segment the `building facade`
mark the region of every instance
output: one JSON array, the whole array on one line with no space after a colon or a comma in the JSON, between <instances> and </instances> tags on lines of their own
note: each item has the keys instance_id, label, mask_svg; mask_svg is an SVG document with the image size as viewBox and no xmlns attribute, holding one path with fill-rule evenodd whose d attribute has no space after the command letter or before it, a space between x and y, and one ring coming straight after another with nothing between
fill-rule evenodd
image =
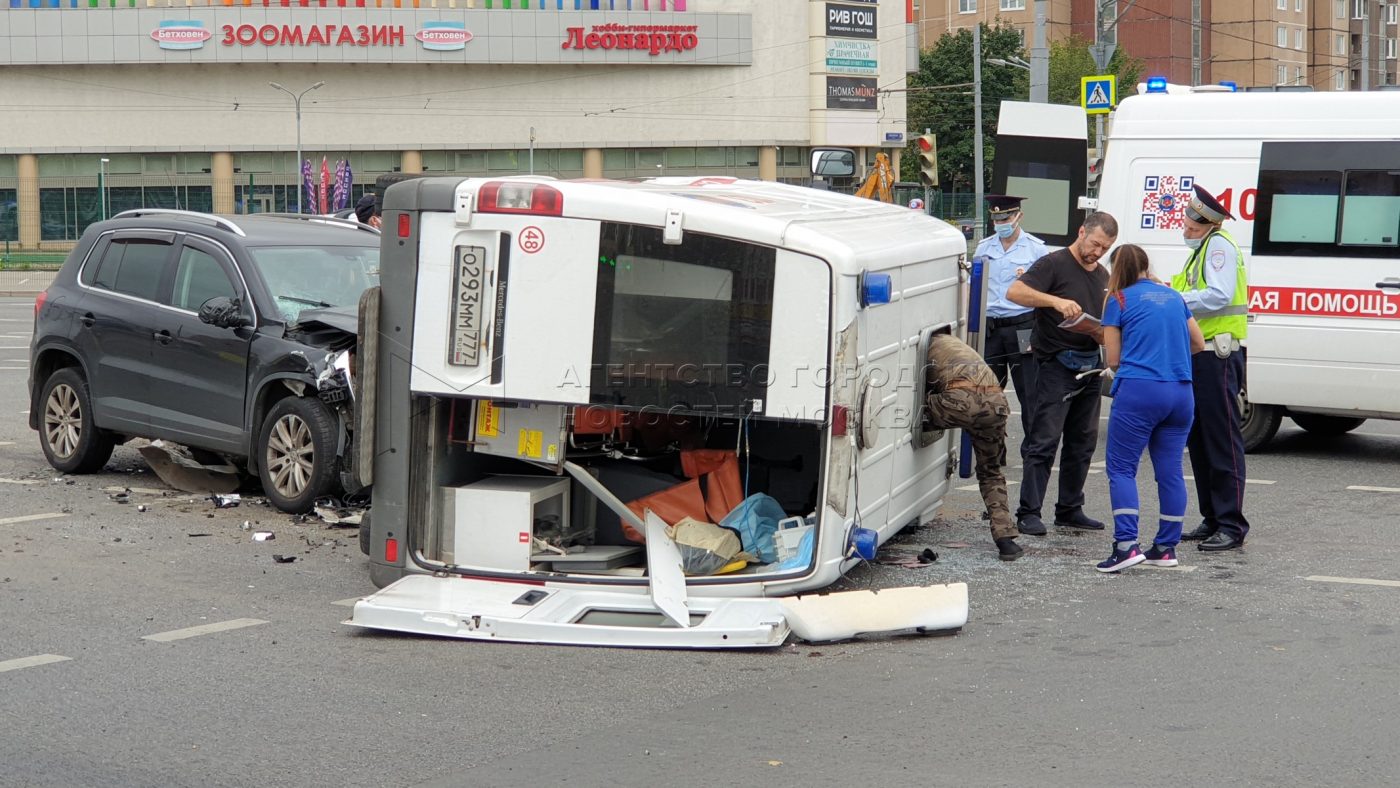
<instances>
[{"instance_id":1,"label":"building facade","mask_svg":"<svg viewBox=\"0 0 1400 788\"><path fill-rule=\"evenodd\" d=\"M0 11L0 77L6 106L0 145L0 242L22 249L67 249L89 223L129 207L171 207L227 213L321 209L319 187L341 162L349 165L349 189L328 189L346 203L385 172L621 178L687 173L797 180L807 177L810 148L825 145L855 147L869 160L883 147L895 157L905 144L904 79L915 38L905 0L780 0L327 0L10 0Z\"/></svg>"},{"instance_id":2,"label":"building facade","mask_svg":"<svg viewBox=\"0 0 1400 788\"><path fill-rule=\"evenodd\" d=\"M1362 90L1397 84L1397 44L1400 3L1377 0L1140 0L1123 10L1116 29L1118 47L1145 63L1145 75L1164 76L1172 83L1194 85L1230 81L1241 87L1280 86L1309 86L1315 90ZM1035 0L922 0L917 16L922 48L932 45L942 34L980 22L1009 24L1021 31L1028 48L1034 38ZM1094 41L1097 6L1104 5L1107 18L1111 20L1126 3L1109 0L1045 0L1047 41L1061 40L1071 35Z\"/></svg>"}]
</instances>

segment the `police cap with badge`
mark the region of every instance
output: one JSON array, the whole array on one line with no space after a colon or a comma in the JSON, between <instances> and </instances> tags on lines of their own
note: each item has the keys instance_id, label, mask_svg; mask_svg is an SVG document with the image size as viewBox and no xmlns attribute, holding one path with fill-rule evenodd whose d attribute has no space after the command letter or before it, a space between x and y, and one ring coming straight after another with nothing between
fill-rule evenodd
<instances>
[{"instance_id":1,"label":"police cap with badge","mask_svg":"<svg viewBox=\"0 0 1400 788\"><path fill-rule=\"evenodd\" d=\"M1185 217L1197 223L1210 224L1219 224L1228 219L1234 219L1233 215L1214 198L1209 192L1199 185L1194 185L1194 195L1185 207L1184 212Z\"/></svg>"},{"instance_id":2,"label":"police cap with badge","mask_svg":"<svg viewBox=\"0 0 1400 788\"><path fill-rule=\"evenodd\" d=\"M1005 195L986 195L985 199L988 205L990 216L993 222L1003 221L1021 211L1021 202L1027 198L1017 196Z\"/></svg>"}]
</instances>

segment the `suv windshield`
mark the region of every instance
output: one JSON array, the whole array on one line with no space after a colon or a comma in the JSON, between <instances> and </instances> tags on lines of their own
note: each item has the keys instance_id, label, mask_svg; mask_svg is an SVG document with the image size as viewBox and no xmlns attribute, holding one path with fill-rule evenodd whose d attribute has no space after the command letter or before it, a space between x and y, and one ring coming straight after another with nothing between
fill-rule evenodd
<instances>
[{"instance_id":1,"label":"suv windshield","mask_svg":"<svg viewBox=\"0 0 1400 788\"><path fill-rule=\"evenodd\" d=\"M295 323L303 310L323 307L356 305L365 288L378 284L379 248L355 246L275 246L249 248L255 263L284 320Z\"/></svg>"}]
</instances>

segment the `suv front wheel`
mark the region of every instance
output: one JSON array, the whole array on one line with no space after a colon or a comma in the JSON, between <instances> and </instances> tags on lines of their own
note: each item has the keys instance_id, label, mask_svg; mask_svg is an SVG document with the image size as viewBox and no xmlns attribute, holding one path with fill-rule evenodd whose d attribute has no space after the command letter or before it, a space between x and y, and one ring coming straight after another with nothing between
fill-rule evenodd
<instances>
[{"instance_id":1,"label":"suv front wheel","mask_svg":"<svg viewBox=\"0 0 1400 788\"><path fill-rule=\"evenodd\" d=\"M334 483L336 434L335 418L319 400L294 396L282 399L274 406L263 423L258 444L259 472L265 493L278 509L295 514L309 511L317 498L329 494Z\"/></svg>"},{"instance_id":2,"label":"suv front wheel","mask_svg":"<svg viewBox=\"0 0 1400 788\"><path fill-rule=\"evenodd\" d=\"M42 409L39 424L42 449L50 465L63 473L82 474L100 471L111 457L115 444L113 436L95 427L89 389L86 381L79 370L72 368L61 368L52 373L44 385L40 400Z\"/></svg>"}]
</instances>

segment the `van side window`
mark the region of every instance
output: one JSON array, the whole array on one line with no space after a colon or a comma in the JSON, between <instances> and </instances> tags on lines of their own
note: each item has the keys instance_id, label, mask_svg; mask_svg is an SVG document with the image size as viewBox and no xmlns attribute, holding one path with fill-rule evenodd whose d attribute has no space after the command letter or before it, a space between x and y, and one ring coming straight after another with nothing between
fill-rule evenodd
<instances>
[{"instance_id":1,"label":"van side window","mask_svg":"<svg viewBox=\"0 0 1400 788\"><path fill-rule=\"evenodd\" d=\"M1345 245L1358 245L1396 247L1400 228L1400 173L1393 171L1353 171L1347 173L1342 216L1341 243Z\"/></svg>"},{"instance_id":2,"label":"van side window","mask_svg":"<svg viewBox=\"0 0 1400 788\"><path fill-rule=\"evenodd\" d=\"M1400 153L1391 142L1353 141L1289 142L1262 143L1253 243L1253 253L1283 256L1331 256L1343 258L1393 257L1400 246Z\"/></svg>"},{"instance_id":3,"label":"van side window","mask_svg":"<svg viewBox=\"0 0 1400 788\"><path fill-rule=\"evenodd\" d=\"M116 239L109 244L93 279L92 286L152 301L161 301L160 287L172 246L168 242L143 239Z\"/></svg>"},{"instance_id":4,"label":"van side window","mask_svg":"<svg viewBox=\"0 0 1400 788\"><path fill-rule=\"evenodd\" d=\"M661 229L605 222L601 227L591 383L593 403L667 409L674 412L742 413L747 402L764 399L767 383L776 253L774 249L688 231L681 245L664 245Z\"/></svg>"}]
</instances>

